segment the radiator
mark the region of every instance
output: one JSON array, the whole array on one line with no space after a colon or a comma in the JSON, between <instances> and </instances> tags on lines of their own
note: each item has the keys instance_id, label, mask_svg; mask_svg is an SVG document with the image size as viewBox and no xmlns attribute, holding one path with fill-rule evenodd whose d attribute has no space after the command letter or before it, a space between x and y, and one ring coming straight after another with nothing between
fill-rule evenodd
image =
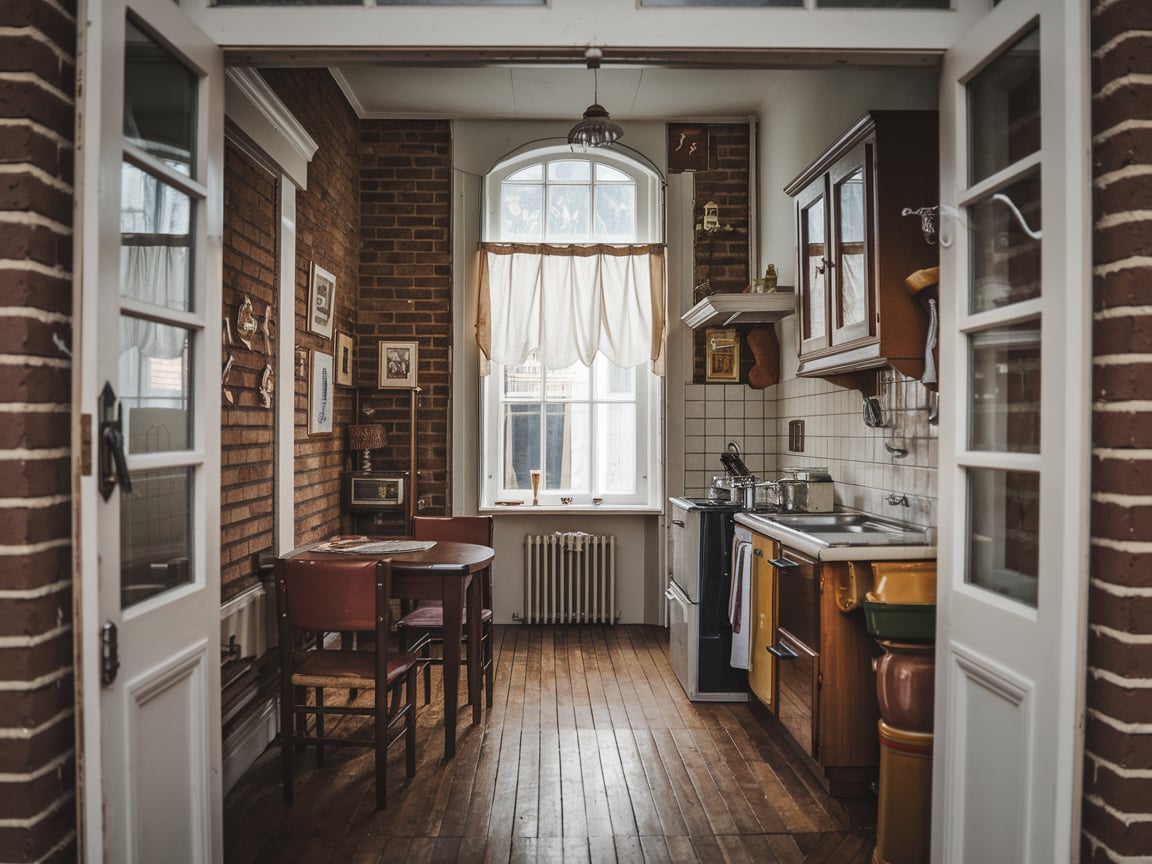
<instances>
[{"instance_id":1,"label":"radiator","mask_svg":"<svg viewBox=\"0 0 1152 864\"><path fill-rule=\"evenodd\" d=\"M592 535L579 532L558 532L547 535L525 535L525 623L595 623L614 624L617 618L616 602L615 535Z\"/></svg>"}]
</instances>

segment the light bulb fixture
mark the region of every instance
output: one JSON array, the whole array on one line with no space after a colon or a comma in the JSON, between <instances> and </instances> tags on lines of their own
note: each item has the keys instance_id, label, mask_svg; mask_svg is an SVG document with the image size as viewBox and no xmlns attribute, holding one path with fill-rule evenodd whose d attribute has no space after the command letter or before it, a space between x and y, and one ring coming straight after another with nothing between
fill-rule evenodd
<instances>
[{"instance_id":1,"label":"light bulb fixture","mask_svg":"<svg viewBox=\"0 0 1152 864\"><path fill-rule=\"evenodd\" d=\"M568 133L568 144L586 147L598 147L609 146L622 137L623 131L620 125L612 121L607 111L598 101L598 70L602 53L599 48L589 48L585 54L587 65L594 73L594 101L585 111L582 118Z\"/></svg>"}]
</instances>

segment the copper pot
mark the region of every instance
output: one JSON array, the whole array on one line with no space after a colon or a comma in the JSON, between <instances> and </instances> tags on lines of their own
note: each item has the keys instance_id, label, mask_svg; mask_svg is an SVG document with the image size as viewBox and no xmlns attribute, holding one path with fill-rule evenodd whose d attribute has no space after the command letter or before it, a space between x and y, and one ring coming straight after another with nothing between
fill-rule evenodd
<instances>
[{"instance_id":1,"label":"copper pot","mask_svg":"<svg viewBox=\"0 0 1152 864\"><path fill-rule=\"evenodd\" d=\"M935 644L929 643L903 643L886 640L877 640L885 653L875 661L879 707L882 719L891 726L905 731L929 733L933 732L933 721Z\"/></svg>"}]
</instances>

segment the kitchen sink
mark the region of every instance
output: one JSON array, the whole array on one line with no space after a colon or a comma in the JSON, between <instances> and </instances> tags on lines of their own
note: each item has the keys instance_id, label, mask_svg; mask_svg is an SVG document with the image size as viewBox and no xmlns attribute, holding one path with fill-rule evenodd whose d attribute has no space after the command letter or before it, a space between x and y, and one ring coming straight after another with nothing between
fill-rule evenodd
<instances>
[{"instance_id":1,"label":"kitchen sink","mask_svg":"<svg viewBox=\"0 0 1152 864\"><path fill-rule=\"evenodd\" d=\"M766 521L806 538L822 546L922 545L929 545L925 529L920 526L866 513L852 512L776 514L763 517Z\"/></svg>"}]
</instances>

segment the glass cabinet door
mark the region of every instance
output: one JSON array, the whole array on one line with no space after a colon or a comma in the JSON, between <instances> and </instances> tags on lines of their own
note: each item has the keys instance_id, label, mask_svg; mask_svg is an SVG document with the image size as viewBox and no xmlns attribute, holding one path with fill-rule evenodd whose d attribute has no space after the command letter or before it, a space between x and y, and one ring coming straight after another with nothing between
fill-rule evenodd
<instances>
[{"instance_id":1,"label":"glass cabinet door","mask_svg":"<svg viewBox=\"0 0 1152 864\"><path fill-rule=\"evenodd\" d=\"M861 158L853 158L847 166L834 172L832 178L834 211L833 215L834 265L831 274L833 290L832 304L835 315L831 337L832 345L841 344L870 335L870 258L868 251L866 176L866 162Z\"/></svg>"},{"instance_id":2,"label":"glass cabinet door","mask_svg":"<svg viewBox=\"0 0 1152 864\"><path fill-rule=\"evenodd\" d=\"M829 330L827 289L829 272L829 254L827 239L825 182L823 178L811 185L798 200L799 224L799 260L801 325L801 354L827 347Z\"/></svg>"}]
</instances>

